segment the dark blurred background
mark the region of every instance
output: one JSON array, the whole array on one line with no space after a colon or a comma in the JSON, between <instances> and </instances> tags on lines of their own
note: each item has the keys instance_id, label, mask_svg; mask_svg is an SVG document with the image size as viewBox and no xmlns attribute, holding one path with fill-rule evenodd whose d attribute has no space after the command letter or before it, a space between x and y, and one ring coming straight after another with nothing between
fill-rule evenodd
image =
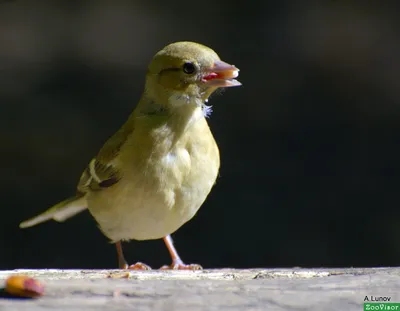
<instances>
[{"instance_id":1,"label":"dark blurred background","mask_svg":"<svg viewBox=\"0 0 400 311\"><path fill-rule=\"evenodd\" d=\"M400 163L400 35L399 2L371 1L252 1L229 2L206 0L200 2L174 1L15 1L0 1L0 120L1 164L0 269L26 268L113 268L117 266L115 249L100 232L88 211L62 224L53 221L27 230L19 230L19 223L74 193L80 174L108 137L120 127L135 106L142 92L146 68L153 55L168 43L184 40L196 41L212 47L223 59L240 67L242 87L227 90L211 99L214 110L209 122L221 150L221 174L216 186L196 217L172 236L184 261L200 263L205 267L278 267L383 266L400 264ZM130 262L143 261L156 268L170 261L162 240L125 243L125 253Z\"/></svg>"}]
</instances>

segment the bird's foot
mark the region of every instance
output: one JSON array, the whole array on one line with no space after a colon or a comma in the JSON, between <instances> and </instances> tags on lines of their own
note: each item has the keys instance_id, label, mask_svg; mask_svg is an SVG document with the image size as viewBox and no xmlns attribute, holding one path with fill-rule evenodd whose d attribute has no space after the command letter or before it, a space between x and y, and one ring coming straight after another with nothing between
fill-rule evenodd
<instances>
[{"instance_id":1,"label":"bird's foot","mask_svg":"<svg viewBox=\"0 0 400 311\"><path fill-rule=\"evenodd\" d=\"M172 264L168 266L169 265L165 265L160 268L160 270L197 270L201 270L203 269L202 266L201 266L197 264L185 264L180 260L174 260Z\"/></svg>"},{"instance_id":2,"label":"bird's foot","mask_svg":"<svg viewBox=\"0 0 400 311\"><path fill-rule=\"evenodd\" d=\"M143 263L139 262L138 262L134 264L129 266L126 263L122 268L122 269L133 270L151 270L153 269L149 266Z\"/></svg>"}]
</instances>

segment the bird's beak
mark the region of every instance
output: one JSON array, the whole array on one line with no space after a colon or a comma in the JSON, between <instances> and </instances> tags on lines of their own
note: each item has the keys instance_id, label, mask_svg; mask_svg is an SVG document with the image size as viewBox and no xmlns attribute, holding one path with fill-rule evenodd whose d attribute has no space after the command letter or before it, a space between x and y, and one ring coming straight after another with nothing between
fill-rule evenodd
<instances>
[{"instance_id":1,"label":"bird's beak","mask_svg":"<svg viewBox=\"0 0 400 311\"><path fill-rule=\"evenodd\" d=\"M213 66L207 69L201 81L208 86L213 87L227 87L240 86L241 84L240 82L234 79L234 78L238 77L239 73L239 69L234 66L229 64L222 61L215 61Z\"/></svg>"}]
</instances>

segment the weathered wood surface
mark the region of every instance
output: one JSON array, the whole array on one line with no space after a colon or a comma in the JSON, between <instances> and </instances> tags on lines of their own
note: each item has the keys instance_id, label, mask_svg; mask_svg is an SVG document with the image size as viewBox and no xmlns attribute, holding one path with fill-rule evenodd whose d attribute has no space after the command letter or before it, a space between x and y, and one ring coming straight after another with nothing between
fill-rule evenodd
<instances>
[{"instance_id":1,"label":"weathered wood surface","mask_svg":"<svg viewBox=\"0 0 400 311\"><path fill-rule=\"evenodd\" d=\"M0 298L0 310L83 310L146 310L196 311L201 310L265 310L273 311L292 310L325 310L362 311L365 296L374 297L386 296L391 298L391 302L400 302L400 268L380 268L358 269L254 269L238 270L232 269L193 271L132 271L128 274L119 270L20 270L0 271L0 283L4 281L10 274L23 273L41 280L46 285L45 296L34 300L24 300Z\"/></svg>"}]
</instances>

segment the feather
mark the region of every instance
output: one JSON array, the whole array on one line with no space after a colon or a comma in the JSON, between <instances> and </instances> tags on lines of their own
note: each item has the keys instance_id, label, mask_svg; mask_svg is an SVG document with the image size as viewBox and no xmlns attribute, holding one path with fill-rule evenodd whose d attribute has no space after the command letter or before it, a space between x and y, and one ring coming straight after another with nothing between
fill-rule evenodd
<instances>
[{"instance_id":1,"label":"feather","mask_svg":"<svg viewBox=\"0 0 400 311\"><path fill-rule=\"evenodd\" d=\"M63 201L55 205L43 213L30 219L23 222L18 226L21 228L25 228L33 226L51 219L55 220L59 222L62 222L71 217L81 212L87 208L87 204L85 196L79 196L81 197L76 196Z\"/></svg>"}]
</instances>

